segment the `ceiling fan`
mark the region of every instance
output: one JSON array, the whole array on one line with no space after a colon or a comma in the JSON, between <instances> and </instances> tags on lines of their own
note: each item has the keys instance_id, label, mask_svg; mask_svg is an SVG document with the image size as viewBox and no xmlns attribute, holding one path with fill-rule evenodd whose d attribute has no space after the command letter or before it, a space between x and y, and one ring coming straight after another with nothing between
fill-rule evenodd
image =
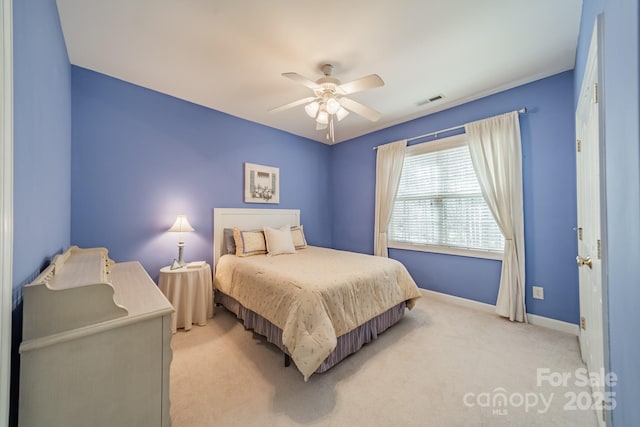
<instances>
[{"instance_id":1,"label":"ceiling fan","mask_svg":"<svg viewBox=\"0 0 640 427\"><path fill-rule=\"evenodd\" d=\"M268 110L272 112L278 112L301 105L305 104L305 113L316 120L316 130L328 129L327 139L335 143L334 122L334 117L339 121L345 118L351 111L371 121L376 121L381 117L381 113L351 99L345 96L368 89L383 86L384 82L378 75L374 74L341 84L339 80L331 76L333 68L332 64L324 64L319 68L325 76L315 81L293 72L283 73L282 75L311 89L314 95Z\"/></svg>"}]
</instances>

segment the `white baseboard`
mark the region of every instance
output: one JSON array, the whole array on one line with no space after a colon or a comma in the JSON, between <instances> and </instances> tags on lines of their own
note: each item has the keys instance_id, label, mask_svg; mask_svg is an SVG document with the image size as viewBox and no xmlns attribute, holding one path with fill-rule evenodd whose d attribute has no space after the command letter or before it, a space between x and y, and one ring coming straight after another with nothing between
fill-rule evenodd
<instances>
[{"instance_id":1,"label":"white baseboard","mask_svg":"<svg viewBox=\"0 0 640 427\"><path fill-rule=\"evenodd\" d=\"M493 305L463 298L421 288L420 291L427 297L478 310L489 313L495 313L495 306ZM527 316L529 323L538 326L544 327L578 336L579 334L579 329L578 325L554 319L528 313Z\"/></svg>"},{"instance_id":2,"label":"white baseboard","mask_svg":"<svg viewBox=\"0 0 640 427\"><path fill-rule=\"evenodd\" d=\"M559 320L537 315L527 313L529 323L536 325L568 333L577 336L579 335L579 326L568 322L560 321Z\"/></svg>"}]
</instances>

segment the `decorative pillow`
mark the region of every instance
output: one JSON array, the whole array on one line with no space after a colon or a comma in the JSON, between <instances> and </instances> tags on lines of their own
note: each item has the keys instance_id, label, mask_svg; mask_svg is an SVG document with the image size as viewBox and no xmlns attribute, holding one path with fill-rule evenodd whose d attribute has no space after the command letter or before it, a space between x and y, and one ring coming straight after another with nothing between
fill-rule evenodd
<instances>
[{"instance_id":1,"label":"decorative pillow","mask_svg":"<svg viewBox=\"0 0 640 427\"><path fill-rule=\"evenodd\" d=\"M293 243L291 231L289 226L285 226L278 229L268 227L264 227L264 235L265 237L268 255L273 256L278 255L295 253L296 251Z\"/></svg>"},{"instance_id":2,"label":"decorative pillow","mask_svg":"<svg viewBox=\"0 0 640 427\"><path fill-rule=\"evenodd\" d=\"M263 254L267 254L264 233L260 230L241 230L234 227L233 232L236 249L235 255L241 257Z\"/></svg>"},{"instance_id":3,"label":"decorative pillow","mask_svg":"<svg viewBox=\"0 0 640 427\"><path fill-rule=\"evenodd\" d=\"M300 226L295 226L291 227L291 233L293 242L296 249L300 249L305 248L307 247L307 243L305 238L303 229L303 225L298 225Z\"/></svg>"},{"instance_id":4,"label":"decorative pillow","mask_svg":"<svg viewBox=\"0 0 640 427\"><path fill-rule=\"evenodd\" d=\"M233 229L229 228L224 228L223 233L226 251L227 254L235 254L236 252L236 247L234 238Z\"/></svg>"}]
</instances>

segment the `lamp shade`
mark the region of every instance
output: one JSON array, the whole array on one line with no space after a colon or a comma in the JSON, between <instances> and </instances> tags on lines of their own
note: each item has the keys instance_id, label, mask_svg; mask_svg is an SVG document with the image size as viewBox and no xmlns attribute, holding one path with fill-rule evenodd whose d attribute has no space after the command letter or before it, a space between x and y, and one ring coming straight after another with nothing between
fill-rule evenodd
<instances>
[{"instance_id":1,"label":"lamp shade","mask_svg":"<svg viewBox=\"0 0 640 427\"><path fill-rule=\"evenodd\" d=\"M315 118L317 114L320 107L320 105L317 101L313 101L305 106L305 111L311 118Z\"/></svg>"},{"instance_id":2,"label":"lamp shade","mask_svg":"<svg viewBox=\"0 0 640 427\"><path fill-rule=\"evenodd\" d=\"M326 102L326 110L328 114L334 114L338 111L341 106L337 99L333 98L329 98Z\"/></svg>"},{"instance_id":3,"label":"lamp shade","mask_svg":"<svg viewBox=\"0 0 640 427\"><path fill-rule=\"evenodd\" d=\"M322 109L321 109L318 114L316 120L318 124L327 124L329 116L326 110Z\"/></svg>"},{"instance_id":4,"label":"lamp shade","mask_svg":"<svg viewBox=\"0 0 640 427\"><path fill-rule=\"evenodd\" d=\"M191 232L195 231L193 228L189 223L186 217L186 215L178 215L175 222L172 226L168 231L171 232Z\"/></svg>"},{"instance_id":5,"label":"lamp shade","mask_svg":"<svg viewBox=\"0 0 640 427\"><path fill-rule=\"evenodd\" d=\"M340 121L348 115L350 113L345 109L341 105L336 114L338 121Z\"/></svg>"}]
</instances>

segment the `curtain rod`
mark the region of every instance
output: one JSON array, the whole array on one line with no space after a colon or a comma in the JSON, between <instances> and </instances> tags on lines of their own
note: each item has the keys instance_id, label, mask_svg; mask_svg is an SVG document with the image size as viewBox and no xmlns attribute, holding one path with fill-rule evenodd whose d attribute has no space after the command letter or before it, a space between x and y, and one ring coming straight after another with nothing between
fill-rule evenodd
<instances>
[{"instance_id":1,"label":"curtain rod","mask_svg":"<svg viewBox=\"0 0 640 427\"><path fill-rule=\"evenodd\" d=\"M435 135L437 137L438 134L447 132L455 130L462 128L466 125L459 125L457 126L456 126L441 130L425 134L410 138L407 139L407 142ZM526 112L526 108L522 108L516 111L519 113L522 114ZM372 150L376 150L379 146L375 146Z\"/></svg>"}]
</instances>

